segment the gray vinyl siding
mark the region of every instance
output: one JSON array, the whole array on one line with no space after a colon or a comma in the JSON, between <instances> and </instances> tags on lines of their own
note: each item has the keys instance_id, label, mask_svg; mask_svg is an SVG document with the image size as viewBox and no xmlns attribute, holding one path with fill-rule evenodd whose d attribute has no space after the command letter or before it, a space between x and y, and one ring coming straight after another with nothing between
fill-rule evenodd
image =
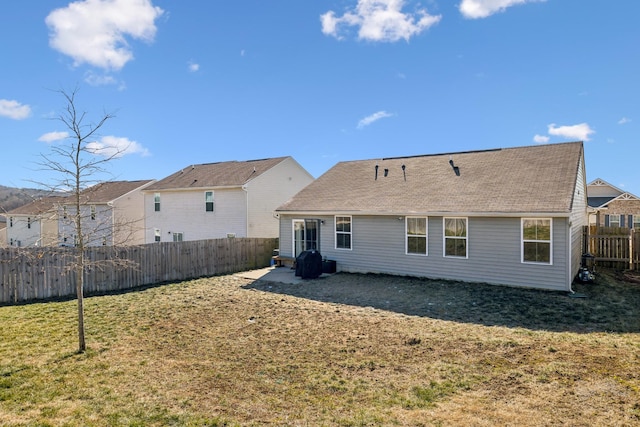
<instances>
[{"instance_id":1,"label":"gray vinyl siding","mask_svg":"<svg viewBox=\"0 0 640 427\"><path fill-rule=\"evenodd\" d=\"M468 258L452 258L443 256L443 217L428 217L428 256L405 254L405 220L398 217L378 216L352 216L352 250L335 249L334 216L320 217L325 223L321 225L320 250L322 256L336 261L338 271L362 273L381 273L473 282L477 282L558 290L570 290L567 280L568 262L568 222L566 218L553 218L553 265L521 263L521 218L496 218L468 217ZM282 215L281 220L281 254L291 257L291 219L304 217Z\"/></svg>"},{"instance_id":2,"label":"gray vinyl siding","mask_svg":"<svg viewBox=\"0 0 640 427\"><path fill-rule=\"evenodd\" d=\"M587 198L587 187L584 166L584 162L581 162L578 170L576 186L574 190L574 200L570 219L571 223L571 264L569 272L569 279L572 280L577 274L581 264L582 253L583 249L583 227L588 225Z\"/></svg>"}]
</instances>

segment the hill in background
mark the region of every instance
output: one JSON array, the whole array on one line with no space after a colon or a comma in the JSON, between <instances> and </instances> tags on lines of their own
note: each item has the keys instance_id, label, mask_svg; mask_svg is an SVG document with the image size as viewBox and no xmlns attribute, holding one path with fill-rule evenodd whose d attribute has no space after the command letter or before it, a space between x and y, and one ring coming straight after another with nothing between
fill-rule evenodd
<instances>
[{"instance_id":1,"label":"hill in background","mask_svg":"<svg viewBox=\"0 0 640 427\"><path fill-rule=\"evenodd\" d=\"M45 190L41 190L28 188L20 188L8 187L0 185L0 222L5 222L6 220L3 214L11 210L26 204L38 198L51 195L51 192Z\"/></svg>"}]
</instances>

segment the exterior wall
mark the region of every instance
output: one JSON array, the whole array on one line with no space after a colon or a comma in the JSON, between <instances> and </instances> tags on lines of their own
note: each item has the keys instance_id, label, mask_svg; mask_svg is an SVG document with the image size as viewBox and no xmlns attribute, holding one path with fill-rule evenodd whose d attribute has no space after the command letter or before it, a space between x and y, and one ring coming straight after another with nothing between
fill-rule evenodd
<instances>
[{"instance_id":1,"label":"exterior wall","mask_svg":"<svg viewBox=\"0 0 640 427\"><path fill-rule=\"evenodd\" d=\"M313 177L292 158L287 158L282 162L246 184L248 195L248 237L277 237L279 232L279 221L274 215L275 209L285 202L313 181Z\"/></svg>"},{"instance_id":2,"label":"exterior wall","mask_svg":"<svg viewBox=\"0 0 640 427\"><path fill-rule=\"evenodd\" d=\"M114 235L113 244L120 245L136 245L145 243L145 234L144 221L145 215L144 206L145 196L140 190L136 190L114 201Z\"/></svg>"},{"instance_id":3,"label":"exterior wall","mask_svg":"<svg viewBox=\"0 0 640 427\"><path fill-rule=\"evenodd\" d=\"M10 222L7 223L7 228L5 233L6 242L6 246L11 246L12 241L14 246L18 246L18 240L21 247L40 246L57 246L58 225L56 218L48 218L47 216L11 215L13 219L13 226L10 228ZM31 228L28 227L28 218L31 218Z\"/></svg>"},{"instance_id":4,"label":"exterior wall","mask_svg":"<svg viewBox=\"0 0 640 427\"><path fill-rule=\"evenodd\" d=\"M41 224L39 218L35 215L10 215L7 219L7 241L10 246L30 247L33 246L40 245L41 229ZM29 224L29 218L31 218L31 224L29 228Z\"/></svg>"},{"instance_id":5,"label":"exterior wall","mask_svg":"<svg viewBox=\"0 0 640 427\"><path fill-rule=\"evenodd\" d=\"M97 204L93 205L82 205L80 208L81 214L82 228L85 246L93 246L112 245L114 240L113 231L113 208L105 204ZM66 219L61 208L58 215L59 244L65 246L73 246L75 243L76 229L74 219L76 211L74 207L66 204ZM91 216L91 206L95 206L95 220Z\"/></svg>"},{"instance_id":6,"label":"exterior wall","mask_svg":"<svg viewBox=\"0 0 640 427\"><path fill-rule=\"evenodd\" d=\"M0 247L6 247L8 246L7 235L7 230L6 226L2 225L1 227L0 225Z\"/></svg>"},{"instance_id":7,"label":"exterior wall","mask_svg":"<svg viewBox=\"0 0 640 427\"><path fill-rule=\"evenodd\" d=\"M352 250L335 249L334 226L334 216L316 218L324 221L320 230L320 252L324 258L336 260L338 271L364 273L380 273L472 282L476 282L567 291L571 282L568 278L571 261L569 257L569 218L553 218L552 265L521 263L521 218L496 218L468 217L468 258L451 258L443 256L443 217L428 217L428 256L405 254L405 221L395 217L373 216L352 216ZM280 255L292 257L292 220L305 218L300 216L281 215Z\"/></svg>"},{"instance_id":8,"label":"exterior wall","mask_svg":"<svg viewBox=\"0 0 640 427\"><path fill-rule=\"evenodd\" d=\"M240 188L228 189L201 189L182 191L161 191L160 211L156 212L154 208L154 191L144 192L145 228L145 243L151 243L155 241L154 230L159 229L162 242L173 241L173 233L183 233L183 241L222 238L231 233L238 237L247 237L247 224L246 207L247 201L246 192ZM205 191L214 191L214 212L205 212Z\"/></svg>"},{"instance_id":9,"label":"exterior wall","mask_svg":"<svg viewBox=\"0 0 640 427\"><path fill-rule=\"evenodd\" d=\"M584 162L581 162L577 175L577 180L573 198L572 212L570 217L571 263L568 275L568 280L573 280L577 274L581 264L583 248L583 227L588 225L589 221L587 198L587 188Z\"/></svg>"},{"instance_id":10,"label":"exterior wall","mask_svg":"<svg viewBox=\"0 0 640 427\"><path fill-rule=\"evenodd\" d=\"M607 208L599 211L599 215L596 215L597 220L595 225L602 226L606 226L605 221L605 216L613 214L625 215L625 227L629 229L628 216L631 215L637 219L640 215L640 200L634 199L624 199L620 200L615 200L610 202L607 206Z\"/></svg>"}]
</instances>

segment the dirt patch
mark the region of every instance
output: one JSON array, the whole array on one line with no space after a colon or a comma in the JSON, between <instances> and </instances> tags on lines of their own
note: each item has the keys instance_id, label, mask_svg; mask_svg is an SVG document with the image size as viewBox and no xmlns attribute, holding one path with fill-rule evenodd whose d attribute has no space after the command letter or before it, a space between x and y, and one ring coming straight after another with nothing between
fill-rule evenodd
<instances>
[{"instance_id":1,"label":"dirt patch","mask_svg":"<svg viewBox=\"0 0 640 427\"><path fill-rule=\"evenodd\" d=\"M519 327L538 330L578 332L640 332L640 276L609 271L600 271L594 284L573 284L574 294L485 284L425 279L384 275L339 273L331 276L305 281L299 284L288 284L259 280L250 284L247 288L288 295L324 302L352 305L416 316L493 326Z\"/></svg>"}]
</instances>

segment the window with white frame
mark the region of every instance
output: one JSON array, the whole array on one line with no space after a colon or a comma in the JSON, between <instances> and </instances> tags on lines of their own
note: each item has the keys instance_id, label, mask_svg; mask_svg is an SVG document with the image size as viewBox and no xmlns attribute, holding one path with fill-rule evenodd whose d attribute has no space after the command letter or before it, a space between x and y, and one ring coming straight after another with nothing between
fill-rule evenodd
<instances>
[{"instance_id":1,"label":"window with white frame","mask_svg":"<svg viewBox=\"0 0 640 427\"><path fill-rule=\"evenodd\" d=\"M467 232L467 218L448 218L443 218L444 236L444 257L460 257L465 258L468 256L467 251L467 245L468 241Z\"/></svg>"},{"instance_id":2,"label":"window with white frame","mask_svg":"<svg viewBox=\"0 0 640 427\"><path fill-rule=\"evenodd\" d=\"M156 242L160 242L161 240L161 230L157 228L155 228L154 231L154 241Z\"/></svg>"},{"instance_id":3,"label":"window with white frame","mask_svg":"<svg viewBox=\"0 0 640 427\"><path fill-rule=\"evenodd\" d=\"M181 232L174 232L173 235L173 241L176 242L182 242L183 240L183 233Z\"/></svg>"},{"instance_id":4,"label":"window with white frame","mask_svg":"<svg viewBox=\"0 0 640 427\"><path fill-rule=\"evenodd\" d=\"M335 239L336 249L352 249L352 216L335 216Z\"/></svg>"},{"instance_id":5,"label":"window with white frame","mask_svg":"<svg viewBox=\"0 0 640 427\"><path fill-rule=\"evenodd\" d=\"M27 219L27 228L30 229L31 227L31 219L29 216Z\"/></svg>"},{"instance_id":6,"label":"window with white frame","mask_svg":"<svg viewBox=\"0 0 640 427\"><path fill-rule=\"evenodd\" d=\"M405 221L406 227L406 254L412 254L427 255L427 217L406 217Z\"/></svg>"},{"instance_id":7,"label":"window with white frame","mask_svg":"<svg viewBox=\"0 0 640 427\"><path fill-rule=\"evenodd\" d=\"M214 192L212 191L206 191L205 194L205 211L208 212L214 212Z\"/></svg>"},{"instance_id":8,"label":"window with white frame","mask_svg":"<svg viewBox=\"0 0 640 427\"><path fill-rule=\"evenodd\" d=\"M610 214L609 217L609 227L620 227L620 215L618 214Z\"/></svg>"},{"instance_id":9,"label":"window with white frame","mask_svg":"<svg viewBox=\"0 0 640 427\"><path fill-rule=\"evenodd\" d=\"M155 212L159 212L160 210L160 193L154 193L154 210Z\"/></svg>"},{"instance_id":10,"label":"window with white frame","mask_svg":"<svg viewBox=\"0 0 640 427\"><path fill-rule=\"evenodd\" d=\"M536 263L551 264L552 260L552 220L544 218L522 218L522 262L527 263Z\"/></svg>"},{"instance_id":11,"label":"window with white frame","mask_svg":"<svg viewBox=\"0 0 640 427\"><path fill-rule=\"evenodd\" d=\"M96 220L96 207L95 205L91 205L90 208L90 216L91 220Z\"/></svg>"},{"instance_id":12,"label":"window with white frame","mask_svg":"<svg viewBox=\"0 0 640 427\"><path fill-rule=\"evenodd\" d=\"M10 227L13 227L13 217L10 217L9 220Z\"/></svg>"},{"instance_id":13,"label":"window with white frame","mask_svg":"<svg viewBox=\"0 0 640 427\"><path fill-rule=\"evenodd\" d=\"M633 215L633 228L637 230L640 230L640 215Z\"/></svg>"}]
</instances>

